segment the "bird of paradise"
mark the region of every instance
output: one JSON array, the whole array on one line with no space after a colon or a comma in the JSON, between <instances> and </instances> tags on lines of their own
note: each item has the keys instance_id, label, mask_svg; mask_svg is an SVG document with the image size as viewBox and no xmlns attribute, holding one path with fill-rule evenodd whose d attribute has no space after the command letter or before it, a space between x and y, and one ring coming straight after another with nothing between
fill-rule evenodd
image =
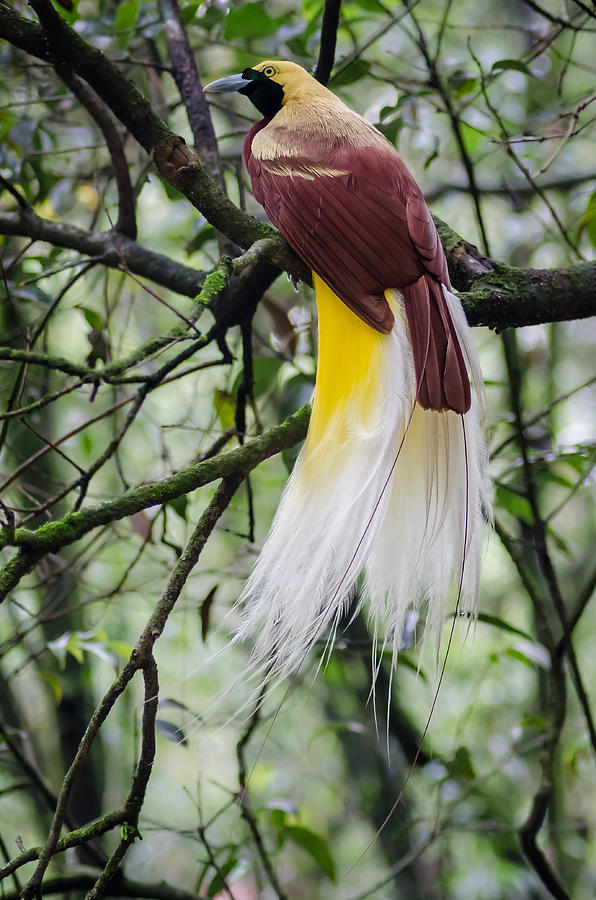
<instances>
[{"instance_id":1,"label":"bird of paradise","mask_svg":"<svg viewBox=\"0 0 596 900\"><path fill-rule=\"evenodd\" d=\"M477 607L482 521L490 507L483 418L482 379L477 355L460 302L451 290L446 259L434 224L419 187L396 150L379 131L294 62L264 61L238 75L212 82L206 91L238 91L248 97L264 117L247 134L243 156L255 197L292 248L312 270L318 311L318 366L308 436L288 482L268 536L240 598L239 638L252 638L255 669L282 677L300 666L309 648L329 628L332 636L347 608L355 580L364 571L364 596L374 635L397 656L407 610L426 604L426 624L439 632L452 582L456 583L458 611L470 613Z\"/></svg>"}]
</instances>

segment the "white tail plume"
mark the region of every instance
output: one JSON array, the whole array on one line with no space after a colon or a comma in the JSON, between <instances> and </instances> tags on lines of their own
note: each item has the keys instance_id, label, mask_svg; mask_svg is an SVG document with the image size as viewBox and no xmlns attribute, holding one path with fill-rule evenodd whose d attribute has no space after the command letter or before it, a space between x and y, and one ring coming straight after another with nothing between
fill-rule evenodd
<instances>
[{"instance_id":1,"label":"white tail plume","mask_svg":"<svg viewBox=\"0 0 596 900\"><path fill-rule=\"evenodd\" d=\"M237 639L254 639L250 668L260 678L281 678L300 667L309 648L331 625L332 635L345 609L351 588L362 569L366 572L364 597L375 636L381 633L397 655L406 612L425 603L427 626L437 632L442 624L451 581L462 582L460 610L473 613L477 602L483 511L489 509L487 459L482 430L482 382L475 348L458 298L443 289L473 381L475 397L468 414L426 411L415 404L416 384L407 324L398 291L385 292L396 318L391 335L380 335L359 321L320 280L316 279L319 314L319 365L309 434L284 492L269 535L238 602L240 620Z\"/></svg>"}]
</instances>

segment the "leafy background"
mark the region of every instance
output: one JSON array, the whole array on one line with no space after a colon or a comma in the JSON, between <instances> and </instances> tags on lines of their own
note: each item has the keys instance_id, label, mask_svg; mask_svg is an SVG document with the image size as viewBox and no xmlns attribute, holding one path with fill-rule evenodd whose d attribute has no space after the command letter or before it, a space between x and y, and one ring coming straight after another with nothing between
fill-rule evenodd
<instances>
[{"instance_id":1,"label":"leafy background","mask_svg":"<svg viewBox=\"0 0 596 900\"><path fill-rule=\"evenodd\" d=\"M232 606L266 532L296 451L270 458L240 487L209 539L155 648L160 682L156 757L138 825L143 840L130 841L123 879L95 896L355 898L495 898L590 897L596 892L594 730L591 713L596 623L589 603L594 585L594 319L505 330L474 330L486 379L496 504L496 533L488 535L477 625L457 627L430 726L423 736L451 626L448 620L437 664L436 647L410 640L391 685L386 660L370 702L370 639L360 618L341 635L329 663L314 677L321 654L316 653L291 684L266 697L259 715L241 678L248 650L227 645L233 626ZM560 269L592 258L596 240L594 133L594 11L583 3L359 1L342 3L331 88L394 141L426 193L433 211L486 255L518 267ZM77 543L44 555L0 609L2 726L0 849L6 861L46 841L53 801L91 713L125 663L213 491L211 484L88 533ZM239 445L235 429L244 400L247 340L235 326L224 335L233 360L214 341L152 388L129 423L125 418L135 401L136 383L78 384L75 375L30 362L2 362L2 466L3 515L31 528L63 515L77 503L77 481L115 441L116 447L86 485L84 505L118 497L137 483L161 480L205 454ZM188 320L189 298L101 264L101 258L8 232L1 246L4 294L0 306L2 345L38 352L100 369ZM17 209L17 195L42 218L98 233L112 229L122 208L104 132L50 66L5 40L0 46L4 78L0 86L2 212ZM205 82L268 58L290 58L312 69L320 52L323 4L268 2L181 3L180 14ZM316 315L311 289L278 277L251 319L255 401L246 403L246 435L274 427L308 400L313 385ZM194 142L172 73L166 30L168 4L83 0L59 15L117 63L173 131ZM198 210L156 173L143 149L118 125L133 188L139 244L196 270L211 270L226 245ZM82 825L122 806L138 756L143 700L141 685L131 681L102 727L70 800L71 825ZM211 102L225 188L231 200L262 218L240 166L242 139L256 114L241 96ZM45 894L81 897L124 836L115 827L100 839L52 857ZM140 358L126 375L151 374L178 349L176 344ZM4 897L15 897L34 869L31 861L3 880ZM380 836L371 842L413 766L403 797ZM17 14L36 21L27 3L14 3ZM206 331L214 319L206 309L197 324Z\"/></svg>"}]
</instances>

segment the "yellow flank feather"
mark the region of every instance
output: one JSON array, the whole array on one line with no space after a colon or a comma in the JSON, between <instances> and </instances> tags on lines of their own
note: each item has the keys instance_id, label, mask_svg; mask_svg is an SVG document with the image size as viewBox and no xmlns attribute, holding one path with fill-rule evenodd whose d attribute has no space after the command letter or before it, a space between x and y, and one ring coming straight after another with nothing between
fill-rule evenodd
<instances>
[{"instance_id":1,"label":"yellow flank feather","mask_svg":"<svg viewBox=\"0 0 596 900\"><path fill-rule=\"evenodd\" d=\"M378 423L382 376L381 368L388 337L372 329L350 310L317 275L313 272L318 312L318 362L312 414L303 459L304 474L308 477L311 462L317 461L317 477L321 476L320 465L322 453L330 453L329 464L333 465L333 458L345 446L351 447L350 436L356 430L375 428Z\"/></svg>"}]
</instances>

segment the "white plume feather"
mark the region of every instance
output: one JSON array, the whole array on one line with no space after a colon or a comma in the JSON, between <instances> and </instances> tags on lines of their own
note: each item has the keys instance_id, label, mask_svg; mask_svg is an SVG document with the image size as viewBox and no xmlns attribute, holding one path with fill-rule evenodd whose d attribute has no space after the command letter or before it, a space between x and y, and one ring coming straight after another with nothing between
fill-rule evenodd
<instances>
[{"instance_id":1,"label":"white plume feather","mask_svg":"<svg viewBox=\"0 0 596 900\"><path fill-rule=\"evenodd\" d=\"M362 569L366 572L364 596L374 634L383 633L396 654L407 610L427 604L427 626L437 632L442 624L451 583L462 580L460 609L473 613L477 601L483 510L489 508L487 458L482 431L482 382L475 348L458 298L443 289L476 390L471 409L463 416L453 412L430 412L415 405L416 385L408 328L398 291L385 292L396 315L392 333L379 342L379 352L365 379L357 384L343 407L335 410L314 444L310 433L286 486L271 529L236 607L240 615L237 639L253 639L250 669L261 678L281 678L299 668L310 648L330 625L333 631L345 610L351 588ZM317 415L318 396L315 390L313 417ZM333 341L342 342L342 331L338 329Z\"/></svg>"}]
</instances>

